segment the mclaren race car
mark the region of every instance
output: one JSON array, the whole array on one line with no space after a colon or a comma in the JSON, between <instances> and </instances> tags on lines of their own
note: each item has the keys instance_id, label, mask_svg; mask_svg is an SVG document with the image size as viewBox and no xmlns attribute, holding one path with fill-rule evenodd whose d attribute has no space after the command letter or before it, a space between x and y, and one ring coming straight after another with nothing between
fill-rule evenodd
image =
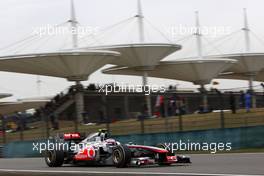
<instances>
[{"instance_id":1,"label":"mclaren race car","mask_svg":"<svg viewBox=\"0 0 264 176\"><path fill-rule=\"evenodd\" d=\"M190 163L190 158L185 156L177 156L172 154L167 150L163 148L149 146L129 144L124 145L114 139L108 138L106 130L102 130L98 132L90 134L86 137L81 137L80 133L67 133L56 137L49 140L54 145L45 151L45 158L46 164L50 167L59 167L65 164L69 164L102 165L108 165L115 166L119 168L131 166L154 165L154 164L163 165L170 165L174 163Z\"/></svg>"}]
</instances>

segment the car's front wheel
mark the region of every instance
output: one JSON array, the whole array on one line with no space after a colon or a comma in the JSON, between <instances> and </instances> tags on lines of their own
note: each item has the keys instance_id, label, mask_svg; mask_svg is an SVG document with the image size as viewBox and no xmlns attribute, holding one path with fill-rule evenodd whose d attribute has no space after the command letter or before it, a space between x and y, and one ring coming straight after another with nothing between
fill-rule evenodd
<instances>
[{"instance_id":1,"label":"car's front wheel","mask_svg":"<svg viewBox=\"0 0 264 176\"><path fill-rule=\"evenodd\" d=\"M131 158L131 152L129 148L125 145L120 145L116 147L113 151L112 158L113 156L113 162L116 167L121 168L128 166L129 162L130 164Z\"/></svg>"}]
</instances>

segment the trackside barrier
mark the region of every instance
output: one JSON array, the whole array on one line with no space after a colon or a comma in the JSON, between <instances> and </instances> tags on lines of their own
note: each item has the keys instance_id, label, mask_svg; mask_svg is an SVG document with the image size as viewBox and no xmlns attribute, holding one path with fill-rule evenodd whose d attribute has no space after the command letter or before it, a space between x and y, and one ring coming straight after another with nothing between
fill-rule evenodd
<instances>
[{"instance_id":1,"label":"trackside barrier","mask_svg":"<svg viewBox=\"0 0 264 176\"><path fill-rule=\"evenodd\" d=\"M142 134L138 134L119 136L115 136L115 138L123 143L127 143L132 142L136 144L155 145L159 143L172 143L179 142L180 140L186 143L189 142L198 142L215 143L219 142L228 143L232 143L232 149L255 148L264 147L264 142L263 138L264 132L264 126L259 126L255 127L248 127L234 128L218 129L210 130L190 131L186 132L164 133Z\"/></svg>"},{"instance_id":2,"label":"trackside barrier","mask_svg":"<svg viewBox=\"0 0 264 176\"><path fill-rule=\"evenodd\" d=\"M226 143L232 143L232 149L255 148L264 148L264 142L263 138L264 132L264 126L258 126L254 127L229 128L222 129L204 130L197 131L179 132L162 133L142 134L137 134L117 136L111 136L122 143L127 143L131 142L135 144L154 145L161 143L173 143L181 141L188 142L196 142L203 143L201 142L212 143L219 143L217 142ZM32 141L13 142L6 144L3 149L3 157L13 158L16 157L39 157L42 155L37 151L33 151L33 143L42 142L46 142L42 140L36 140Z\"/></svg>"}]
</instances>

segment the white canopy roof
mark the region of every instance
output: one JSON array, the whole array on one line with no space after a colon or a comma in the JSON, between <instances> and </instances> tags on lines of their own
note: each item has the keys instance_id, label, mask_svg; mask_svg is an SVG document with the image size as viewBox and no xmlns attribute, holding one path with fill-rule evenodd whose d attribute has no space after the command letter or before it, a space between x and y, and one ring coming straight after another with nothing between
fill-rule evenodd
<instances>
[{"instance_id":1,"label":"white canopy roof","mask_svg":"<svg viewBox=\"0 0 264 176\"><path fill-rule=\"evenodd\" d=\"M222 55L218 57L229 58L234 59L238 61L237 64L235 64L227 70L225 71L227 72L231 72L237 75L255 75L259 72L264 69L264 53L243 53L239 54L236 54Z\"/></svg>"},{"instance_id":2,"label":"white canopy roof","mask_svg":"<svg viewBox=\"0 0 264 176\"><path fill-rule=\"evenodd\" d=\"M17 112L22 112L29 109L35 109L44 106L47 102L47 100L37 100L35 101L26 101L10 102L6 102L0 103L0 114L5 115L11 114Z\"/></svg>"},{"instance_id":3,"label":"white canopy roof","mask_svg":"<svg viewBox=\"0 0 264 176\"><path fill-rule=\"evenodd\" d=\"M227 59L216 59L210 58L212 59L190 59L170 61L161 61L159 65L153 70L148 71L148 76L153 77L171 79L187 81L192 82L196 84L207 84L220 73L222 72L237 62L235 60ZM138 67L113 67L103 70L103 73L111 74L128 75L143 75L143 71Z\"/></svg>"},{"instance_id":4,"label":"white canopy roof","mask_svg":"<svg viewBox=\"0 0 264 176\"><path fill-rule=\"evenodd\" d=\"M116 65L125 66L154 66L158 64L160 60L164 59L164 58L173 53L176 51L181 49L181 46L176 44L160 43L141 43L137 44L126 44L118 45L98 46L87 49L100 49L107 50L116 51L121 53L121 59L119 60L113 60L112 64Z\"/></svg>"},{"instance_id":5,"label":"white canopy roof","mask_svg":"<svg viewBox=\"0 0 264 176\"><path fill-rule=\"evenodd\" d=\"M87 80L89 75L98 69L116 59L121 54L117 53L119 52L99 50L101 51L92 50L88 51L69 51L49 53L30 54L22 55L6 56L0 57L0 71L14 72L21 73L49 76L59 77L68 79L70 81L80 81Z\"/></svg>"}]
</instances>

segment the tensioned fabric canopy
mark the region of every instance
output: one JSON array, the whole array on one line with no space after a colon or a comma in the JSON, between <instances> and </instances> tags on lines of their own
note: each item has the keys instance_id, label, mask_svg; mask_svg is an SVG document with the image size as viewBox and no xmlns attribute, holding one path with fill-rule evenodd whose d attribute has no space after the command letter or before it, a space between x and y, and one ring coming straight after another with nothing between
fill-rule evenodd
<instances>
[{"instance_id":1,"label":"tensioned fabric canopy","mask_svg":"<svg viewBox=\"0 0 264 176\"><path fill-rule=\"evenodd\" d=\"M264 53L244 53L240 54L235 54L223 55L220 57L234 59L238 61L237 64L234 65L227 70L227 72L242 73L244 74L249 73L253 73L261 71L263 68L264 70Z\"/></svg>"},{"instance_id":2,"label":"tensioned fabric canopy","mask_svg":"<svg viewBox=\"0 0 264 176\"><path fill-rule=\"evenodd\" d=\"M100 46L89 48L87 49L99 49L115 51L121 53L121 59L119 60L113 60L112 64L122 66L128 66L132 67L137 66L154 66L160 63L158 62L163 59L169 55L181 49L181 46L176 44L160 43L140 43L138 44L128 44L116 45Z\"/></svg>"},{"instance_id":3,"label":"tensioned fabric canopy","mask_svg":"<svg viewBox=\"0 0 264 176\"><path fill-rule=\"evenodd\" d=\"M209 59L203 58L205 59L187 59L171 61L162 61L156 66L154 70L148 71L148 75L151 77L179 80L192 82L195 84L201 84L199 85L207 84L220 73L222 72L237 62L235 60L227 59L212 59L214 58ZM130 75L134 75L139 76L143 74L143 72L140 67L120 67L117 66L102 70L102 72L107 74Z\"/></svg>"},{"instance_id":4,"label":"tensioned fabric canopy","mask_svg":"<svg viewBox=\"0 0 264 176\"><path fill-rule=\"evenodd\" d=\"M88 51L69 51L49 53L29 54L24 55L4 56L0 57L0 71L15 72L20 73L40 75L58 77L65 78L71 81L82 81L87 80L89 75L98 69L107 64L118 58L120 55L118 52L101 50L90 50Z\"/></svg>"},{"instance_id":5,"label":"tensioned fabric canopy","mask_svg":"<svg viewBox=\"0 0 264 176\"><path fill-rule=\"evenodd\" d=\"M223 73L219 75L219 78L230 79L243 79L247 80L249 77L250 76L254 76L255 80L262 81L264 80L263 71L264 73L264 53L246 53L242 54L237 54L223 55L219 57L226 57L234 59L238 61L238 62L228 69Z\"/></svg>"}]
</instances>

